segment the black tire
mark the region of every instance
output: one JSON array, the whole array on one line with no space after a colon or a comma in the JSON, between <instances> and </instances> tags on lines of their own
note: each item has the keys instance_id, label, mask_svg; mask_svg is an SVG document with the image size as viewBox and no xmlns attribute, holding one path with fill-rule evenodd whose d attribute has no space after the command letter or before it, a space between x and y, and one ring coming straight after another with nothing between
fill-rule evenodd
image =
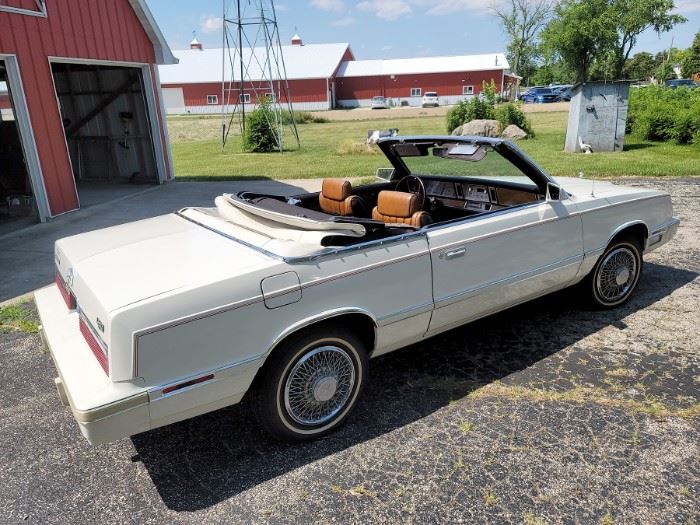
<instances>
[{"instance_id":1,"label":"black tire","mask_svg":"<svg viewBox=\"0 0 700 525\"><path fill-rule=\"evenodd\" d=\"M611 242L599 259L593 269L583 283L586 296L593 307L600 309L608 309L617 307L626 303L636 288L642 273L643 263L642 250L638 240L632 237L622 237ZM625 271L629 274L622 285L616 279L626 277ZM619 259L616 264L615 260L616 255Z\"/></svg>"},{"instance_id":2,"label":"black tire","mask_svg":"<svg viewBox=\"0 0 700 525\"><path fill-rule=\"evenodd\" d=\"M256 381L252 402L256 417L263 428L275 438L286 441L303 441L317 438L333 431L341 425L356 405L366 384L368 375L368 360L366 348L357 336L340 326L331 324L294 335L282 343L268 359ZM303 421L303 409L315 407L323 412L323 420L320 416ZM319 362L323 359L337 360L337 369L331 373L332 365L327 365L328 371ZM318 368L313 383L309 377L309 370L314 370L314 363Z\"/></svg>"}]
</instances>

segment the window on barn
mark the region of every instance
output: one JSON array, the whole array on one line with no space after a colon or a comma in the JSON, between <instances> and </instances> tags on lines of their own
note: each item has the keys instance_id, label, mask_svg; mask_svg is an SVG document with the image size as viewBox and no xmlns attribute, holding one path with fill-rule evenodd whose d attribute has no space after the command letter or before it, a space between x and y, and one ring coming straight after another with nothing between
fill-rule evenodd
<instances>
[{"instance_id":1,"label":"window on barn","mask_svg":"<svg viewBox=\"0 0 700 525\"><path fill-rule=\"evenodd\" d=\"M422 94L422 89L413 87L410 91L410 96L413 97L420 97Z\"/></svg>"},{"instance_id":2,"label":"window on barn","mask_svg":"<svg viewBox=\"0 0 700 525\"><path fill-rule=\"evenodd\" d=\"M474 94L474 86L472 85L466 85L464 86L463 87L463 95L469 95Z\"/></svg>"},{"instance_id":3,"label":"window on barn","mask_svg":"<svg viewBox=\"0 0 700 525\"><path fill-rule=\"evenodd\" d=\"M0 12L4 12L27 15L33 16L46 17L47 13L45 4L45 0L0 0Z\"/></svg>"},{"instance_id":4,"label":"window on barn","mask_svg":"<svg viewBox=\"0 0 700 525\"><path fill-rule=\"evenodd\" d=\"M239 102L246 104L249 104L251 101L251 95L248 93L244 93L239 95Z\"/></svg>"},{"instance_id":5,"label":"window on barn","mask_svg":"<svg viewBox=\"0 0 700 525\"><path fill-rule=\"evenodd\" d=\"M218 103L218 96L216 95L207 95L206 100L207 98L207 104L210 105L217 105Z\"/></svg>"}]
</instances>

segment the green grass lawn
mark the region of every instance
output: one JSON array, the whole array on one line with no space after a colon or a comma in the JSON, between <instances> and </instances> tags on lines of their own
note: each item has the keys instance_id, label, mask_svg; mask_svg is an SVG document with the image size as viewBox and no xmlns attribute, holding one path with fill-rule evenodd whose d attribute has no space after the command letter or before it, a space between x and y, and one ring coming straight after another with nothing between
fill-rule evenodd
<instances>
[{"instance_id":1,"label":"green grass lawn","mask_svg":"<svg viewBox=\"0 0 700 525\"><path fill-rule=\"evenodd\" d=\"M239 136L231 136L225 152L221 152L220 143L221 123L219 119L208 117L176 117L168 119L176 177L180 180L190 180L262 178L278 178L366 177L373 175L378 167L388 167L382 155L362 147L367 130L397 127L402 135L419 134L445 134L445 117L426 116L417 118L398 118L394 120L339 121L321 124L307 124L299 126L301 149L283 152L260 154L241 152ZM573 154L563 152L567 113L529 113L537 138L518 142L522 148L554 176L576 176L581 171L592 177L647 176L700 176L700 147L643 141L630 136L626 138L625 151L621 153Z\"/></svg>"}]
</instances>

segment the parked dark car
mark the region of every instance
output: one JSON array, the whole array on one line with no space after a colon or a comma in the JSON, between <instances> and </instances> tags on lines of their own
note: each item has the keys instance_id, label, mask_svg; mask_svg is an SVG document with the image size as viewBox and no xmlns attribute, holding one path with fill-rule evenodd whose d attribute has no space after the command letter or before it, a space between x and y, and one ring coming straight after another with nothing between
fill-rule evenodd
<instances>
[{"instance_id":1,"label":"parked dark car","mask_svg":"<svg viewBox=\"0 0 700 525\"><path fill-rule=\"evenodd\" d=\"M555 86L551 86L552 91L557 95L559 101L570 101L572 97L572 85L559 85Z\"/></svg>"},{"instance_id":2,"label":"parked dark car","mask_svg":"<svg viewBox=\"0 0 700 525\"><path fill-rule=\"evenodd\" d=\"M700 87L700 84L691 79L672 79L665 82L665 86L674 89L681 87L685 87L693 89Z\"/></svg>"},{"instance_id":3,"label":"parked dark car","mask_svg":"<svg viewBox=\"0 0 700 525\"><path fill-rule=\"evenodd\" d=\"M551 88L541 87L535 87L529 89L522 95L521 100L525 103L550 103L558 101L558 96Z\"/></svg>"}]
</instances>

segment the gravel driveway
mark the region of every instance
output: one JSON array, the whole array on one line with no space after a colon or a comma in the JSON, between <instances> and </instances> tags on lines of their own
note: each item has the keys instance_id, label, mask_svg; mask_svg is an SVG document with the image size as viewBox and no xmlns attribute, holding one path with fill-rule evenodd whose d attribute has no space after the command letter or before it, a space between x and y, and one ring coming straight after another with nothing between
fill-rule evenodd
<instances>
[{"instance_id":1,"label":"gravel driveway","mask_svg":"<svg viewBox=\"0 0 700 525\"><path fill-rule=\"evenodd\" d=\"M521 523L532 524L559 523L700 523L700 304L700 181L646 181L631 182L670 190L683 225L674 241L648 257L639 289L628 306L601 313L579 308L570 290L528 304L373 361L369 387L357 411L341 431L313 443L291 446L269 440L254 424L246 406L236 406L105 446L89 446L54 391L51 358L41 352L38 336L14 332L0 335L0 523Z\"/></svg>"}]
</instances>

